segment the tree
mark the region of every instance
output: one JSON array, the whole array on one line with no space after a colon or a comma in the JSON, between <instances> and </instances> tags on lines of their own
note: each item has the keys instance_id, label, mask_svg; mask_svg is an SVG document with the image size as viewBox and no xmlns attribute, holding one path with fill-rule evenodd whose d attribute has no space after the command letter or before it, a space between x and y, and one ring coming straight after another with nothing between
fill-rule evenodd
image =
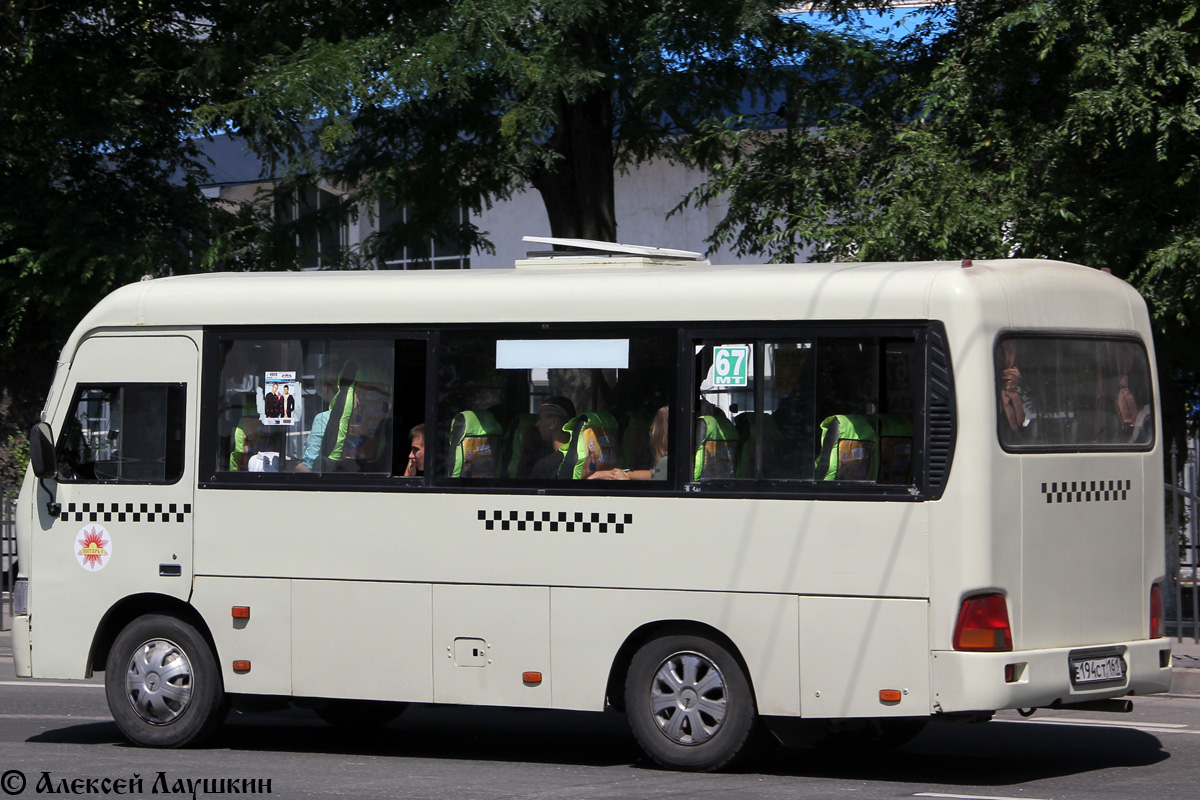
<instances>
[{"instance_id":1,"label":"tree","mask_svg":"<svg viewBox=\"0 0 1200 800\"><path fill-rule=\"evenodd\" d=\"M186 77L202 46L207 26L189 21L207 18L211 4L198 0L163 2L28 2L16 0L0 7L0 215L0 288L6 301L0 315L0 443L0 476L6 483L20 479L22 440L44 398L59 349L84 312L113 287L136 280L144 274L161 275L195 266L187 233L204 236L216 221L198 187L207 177L192 132L191 112L206 95L205 87Z\"/></svg>"},{"instance_id":2,"label":"tree","mask_svg":"<svg viewBox=\"0 0 1200 800\"><path fill-rule=\"evenodd\" d=\"M584 3L565 0L461 0L457 2L359 3L357 15L310 34L295 49L282 49L260 62L234 97L213 102L201 112L206 122L231 126L290 181L326 180L349 191L347 208L370 206L377 201L414 210L408 223L386 232L371 244L377 251L424 239L464 208L476 210L530 187L542 195L554 236L613 240L617 237L612 174L658 156L705 164L703 149L684 150L680 144L707 119L722 119L748 99L764 99L779 87L781 74L817 52L854 47L854 41L779 13L786 4L768 0L671 0L665 3L624 0ZM463 221L451 231L460 245L487 248L486 234ZM303 18L323 18L320 4L306 3ZM831 9L851 4L832 0Z\"/></svg>"},{"instance_id":3,"label":"tree","mask_svg":"<svg viewBox=\"0 0 1200 800\"><path fill-rule=\"evenodd\" d=\"M568 0L419 0L402 4L365 0L281 0L260 4L189 0L35 3L17 0L0 8L0 182L0 281L7 297L0 348L0 437L16 453L43 397L59 347L86 310L113 288L140 278L213 267L274 268L295 263L297 224L280 224L271 202L231 210L204 198L199 188L211 181L197 137L233 131L263 156L264 179L278 180L274 201L319 183L333 183L347 195L322 213L347 216L376 203L411 209L407 219L344 260L347 265L437 235L467 247L488 248L487 233L451 219L527 188L541 192L555 235L616 239L612 173L660 156L705 164L707 152L680 145L701 123L778 89L781 75L816 53L854 47L854 41L778 14L784 4L770 0L670 0L665 4L631 0L578 3ZM10 480L19 477L19 457L6 460L0 443L0 471ZM825 0L835 12L849 0Z\"/></svg>"},{"instance_id":4,"label":"tree","mask_svg":"<svg viewBox=\"0 0 1200 800\"><path fill-rule=\"evenodd\" d=\"M1196 396L1200 279L1200 197L1191 186L1200 164L1200 26L1194 2L1125 3L1118 0L970 0L926 11L923 25L912 35L878 45L887 68L873 84L842 86L842 97L813 113L788 137L756 128L710 130L695 146L726 148L726 161L689 202L729 201L730 211L709 241L732 244L738 251L789 259L803 246L818 260L870 260L1047 257L1104 267L1134 283L1150 304L1158 331L1158 352L1168 417L1179 432L1184 398Z\"/></svg>"}]
</instances>

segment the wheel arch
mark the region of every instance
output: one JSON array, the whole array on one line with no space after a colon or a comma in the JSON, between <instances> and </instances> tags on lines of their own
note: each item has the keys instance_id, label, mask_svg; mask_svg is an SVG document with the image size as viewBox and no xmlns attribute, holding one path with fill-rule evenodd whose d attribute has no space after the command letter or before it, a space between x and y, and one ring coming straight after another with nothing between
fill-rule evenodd
<instances>
[{"instance_id":1,"label":"wheel arch","mask_svg":"<svg viewBox=\"0 0 1200 800\"><path fill-rule=\"evenodd\" d=\"M608 676L606 687L607 704L618 711L625 712L625 678L635 654L645 644L655 639L675 635L696 635L708 638L725 648L734 658L743 672L749 685L752 699L757 707L753 675L740 649L732 639L719 629L707 623L683 619L649 621L636 629L627 636L614 657Z\"/></svg>"},{"instance_id":2,"label":"wheel arch","mask_svg":"<svg viewBox=\"0 0 1200 800\"><path fill-rule=\"evenodd\" d=\"M205 640L215 656L217 649L209 628L200 614L189 604L172 596L154 593L143 593L123 598L106 612L98 626L91 645L88 660L88 677L98 671L103 672L113 643L122 630L136 618L149 614L164 614L176 617L192 625Z\"/></svg>"}]
</instances>

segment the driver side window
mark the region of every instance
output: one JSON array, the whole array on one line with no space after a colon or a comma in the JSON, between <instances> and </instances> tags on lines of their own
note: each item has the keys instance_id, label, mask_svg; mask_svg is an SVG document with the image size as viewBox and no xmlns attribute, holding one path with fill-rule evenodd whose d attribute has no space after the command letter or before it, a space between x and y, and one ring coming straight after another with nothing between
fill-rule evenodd
<instances>
[{"instance_id":1,"label":"driver side window","mask_svg":"<svg viewBox=\"0 0 1200 800\"><path fill-rule=\"evenodd\" d=\"M77 388L70 412L59 435L56 452L60 481L68 483L93 483L169 484L178 481L183 472L184 454L184 422L185 387L181 384L117 384L113 385L82 385Z\"/></svg>"}]
</instances>

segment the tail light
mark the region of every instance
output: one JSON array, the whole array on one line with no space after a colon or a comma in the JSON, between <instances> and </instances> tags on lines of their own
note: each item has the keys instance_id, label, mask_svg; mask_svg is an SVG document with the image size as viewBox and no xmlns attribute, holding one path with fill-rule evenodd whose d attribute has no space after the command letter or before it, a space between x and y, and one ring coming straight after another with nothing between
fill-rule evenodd
<instances>
[{"instance_id":1,"label":"tail light","mask_svg":"<svg viewBox=\"0 0 1200 800\"><path fill-rule=\"evenodd\" d=\"M996 652L1013 650L1012 636L1005 597L1000 594L986 594L968 598L963 601L954 631L953 646L955 650Z\"/></svg>"},{"instance_id":2,"label":"tail light","mask_svg":"<svg viewBox=\"0 0 1200 800\"><path fill-rule=\"evenodd\" d=\"M1151 586L1150 595L1150 615L1149 638L1153 639L1162 637L1164 635L1163 626L1163 605L1161 587L1156 583Z\"/></svg>"}]
</instances>

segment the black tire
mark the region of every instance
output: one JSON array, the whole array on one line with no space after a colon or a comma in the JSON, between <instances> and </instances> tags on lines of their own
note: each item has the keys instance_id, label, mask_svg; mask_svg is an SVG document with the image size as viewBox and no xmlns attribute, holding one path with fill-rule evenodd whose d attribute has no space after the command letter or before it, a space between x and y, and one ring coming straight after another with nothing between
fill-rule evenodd
<instances>
[{"instance_id":1,"label":"black tire","mask_svg":"<svg viewBox=\"0 0 1200 800\"><path fill-rule=\"evenodd\" d=\"M331 699L316 705L313 709L318 716L327 723L333 726L350 730L357 729L369 729L381 727L396 719L407 707L407 703L343 699Z\"/></svg>"},{"instance_id":2,"label":"black tire","mask_svg":"<svg viewBox=\"0 0 1200 800\"><path fill-rule=\"evenodd\" d=\"M211 647L193 626L174 616L154 614L137 618L127 625L116 638L107 658L105 680L106 696L110 710L122 734L133 744L150 747L174 748L197 744L213 734L225 719L228 707L221 674Z\"/></svg>"},{"instance_id":3,"label":"black tire","mask_svg":"<svg viewBox=\"0 0 1200 800\"><path fill-rule=\"evenodd\" d=\"M626 677L625 694L626 711L633 734L646 753L662 767L690 771L713 771L734 766L747 758L757 737L758 723L756 707L748 679L739 663L725 647L699 635L676 635L650 641L635 654Z\"/></svg>"}]
</instances>

